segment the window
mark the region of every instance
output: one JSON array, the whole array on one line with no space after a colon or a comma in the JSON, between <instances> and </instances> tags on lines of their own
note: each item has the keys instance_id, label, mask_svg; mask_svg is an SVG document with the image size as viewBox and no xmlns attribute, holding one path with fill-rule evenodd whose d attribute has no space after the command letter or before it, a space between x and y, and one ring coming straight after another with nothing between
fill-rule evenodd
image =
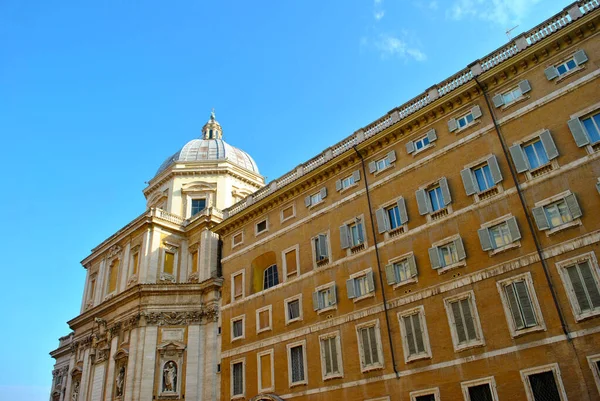
<instances>
[{"instance_id":1,"label":"window","mask_svg":"<svg viewBox=\"0 0 600 401\"><path fill-rule=\"evenodd\" d=\"M352 277L346 281L347 291L349 299L359 300L368 295L372 295L374 292L374 284L373 273L371 269L363 271L350 276Z\"/></svg>"},{"instance_id":2,"label":"window","mask_svg":"<svg viewBox=\"0 0 600 401\"><path fill-rule=\"evenodd\" d=\"M581 147L591 144L595 144L600 142L600 112L584 118L574 118L568 121L568 125L571 131L577 145Z\"/></svg>"},{"instance_id":3,"label":"window","mask_svg":"<svg viewBox=\"0 0 600 401\"><path fill-rule=\"evenodd\" d=\"M587 357L588 363L593 374L595 382L599 392L600 392L600 354L595 354L597 355L592 355Z\"/></svg>"},{"instance_id":4,"label":"window","mask_svg":"<svg viewBox=\"0 0 600 401\"><path fill-rule=\"evenodd\" d=\"M302 320L302 302L301 294L296 296L289 298L284 301L285 308L285 312L286 324L293 323L293 322Z\"/></svg>"},{"instance_id":5,"label":"window","mask_svg":"<svg viewBox=\"0 0 600 401\"><path fill-rule=\"evenodd\" d=\"M273 349L257 353L258 377L258 388L260 392L272 391L274 387L274 368L273 357L274 353Z\"/></svg>"},{"instance_id":6,"label":"window","mask_svg":"<svg viewBox=\"0 0 600 401\"><path fill-rule=\"evenodd\" d=\"M310 207L320 203L327 197L327 188L323 187L316 193L305 197L305 205L306 207Z\"/></svg>"},{"instance_id":7,"label":"window","mask_svg":"<svg viewBox=\"0 0 600 401\"><path fill-rule=\"evenodd\" d=\"M234 247L242 243L243 243L243 232L238 232L232 236L232 247Z\"/></svg>"},{"instance_id":8,"label":"window","mask_svg":"<svg viewBox=\"0 0 600 401\"><path fill-rule=\"evenodd\" d=\"M241 339L245 337L244 328L244 320L245 320L244 316L240 316L240 317L233 318L231 321L231 340L233 341L239 339Z\"/></svg>"},{"instance_id":9,"label":"window","mask_svg":"<svg viewBox=\"0 0 600 401\"><path fill-rule=\"evenodd\" d=\"M135 251L131 259L131 266L132 266L130 275L137 275L139 267L139 251ZM139 246L135 248L139 249Z\"/></svg>"},{"instance_id":10,"label":"window","mask_svg":"<svg viewBox=\"0 0 600 401\"><path fill-rule=\"evenodd\" d=\"M402 284L408 282L416 282L416 278L418 273L414 256L412 254L389 264L385 267L387 283L391 285L398 284Z\"/></svg>"},{"instance_id":11,"label":"window","mask_svg":"<svg viewBox=\"0 0 600 401\"><path fill-rule=\"evenodd\" d=\"M478 105L475 106L467 113L458 118L453 118L448 121L448 127L450 132L459 131L464 128L470 125L477 119L481 117L482 114L481 109Z\"/></svg>"},{"instance_id":12,"label":"window","mask_svg":"<svg viewBox=\"0 0 600 401\"><path fill-rule=\"evenodd\" d=\"M566 395L560 377L560 373L558 363L548 365L524 370L520 372L525 386L527 397L529 401L566 401Z\"/></svg>"},{"instance_id":13,"label":"window","mask_svg":"<svg viewBox=\"0 0 600 401\"><path fill-rule=\"evenodd\" d=\"M256 223L255 230L255 234L257 234L257 235L267 231L268 229L268 223L266 219Z\"/></svg>"},{"instance_id":14,"label":"window","mask_svg":"<svg viewBox=\"0 0 600 401\"><path fill-rule=\"evenodd\" d=\"M281 222L283 222L295 217L295 208L293 204L286 207L285 207L281 210L281 214L280 218Z\"/></svg>"},{"instance_id":15,"label":"window","mask_svg":"<svg viewBox=\"0 0 600 401\"><path fill-rule=\"evenodd\" d=\"M381 347L381 342L378 321L376 322L371 322L357 327L358 345L361 364L361 369L363 372L375 369L383 368L383 357Z\"/></svg>"},{"instance_id":16,"label":"window","mask_svg":"<svg viewBox=\"0 0 600 401\"><path fill-rule=\"evenodd\" d=\"M430 129L425 136L413 141L409 141L406 145L406 149L408 154L415 154L429 147L433 142L437 140L437 135L435 129Z\"/></svg>"},{"instance_id":17,"label":"window","mask_svg":"<svg viewBox=\"0 0 600 401\"><path fill-rule=\"evenodd\" d=\"M517 144L510 147L510 151L515 167L518 172L522 172L530 170L534 170L549 163L552 160L558 157L558 151L552 137L551 133L547 130L543 130L540 134L532 140L523 144Z\"/></svg>"},{"instance_id":18,"label":"window","mask_svg":"<svg viewBox=\"0 0 600 401\"><path fill-rule=\"evenodd\" d=\"M522 275L515 276L497 283L498 288L502 301L511 334L513 337L545 328L533 285L530 272Z\"/></svg>"},{"instance_id":19,"label":"window","mask_svg":"<svg viewBox=\"0 0 600 401\"><path fill-rule=\"evenodd\" d=\"M449 322L450 324L453 343L455 351L459 351L476 346L484 345L483 337L474 299L474 293L471 291L444 300Z\"/></svg>"},{"instance_id":20,"label":"window","mask_svg":"<svg viewBox=\"0 0 600 401\"><path fill-rule=\"evenodd\" d=\"M531 90L531 86L528 80L523 80L519 82L518 86L511 89L501 94L495 95L492 99L495 107L498 108L505 105L509 105L522 97L526 93L527 93Z\"/></svg>"},{"instance_id":21,"label":"window","mask_svg":"<svg viewBox=\"0 0 600 401\"><path fill-rule=\"evenodd\" d=\"M410 393L410 401L440 401L440 396L438 387L430 389L414 391Z\"/></svg>"},{"instance_id":22,"label":"window","mask_svg":"<svg viewBox=\"0 0 600 401\"><path fill-rule=\"evenodd\" d=\"M396 160L396 156L395 151L392 150L383 158L376 161L369 162L368 167L370 173L376 173L384 170L391 166Z\"/></svg>"},{"instance_id":23,"label":"window","mask_svg":"<svg viewBox=\"0 0 600 401\"><path fill-rule=\"evenodd\" d=\"M496 386L495 381L493 377L488 377L490 378L485 378L461 383L463 394L465 401L498 401L498 397L496 391Z\"/></svg>"},{"instance_id":24,"label":"window","mask_svg":"<svg viewBox=\"0 0 600 401\"><path fill-rule=\"evenodd\" d=\"M346 189L356 184L360 179L360 170L355 170L351 175L344 178L336 181L336 189L337 191L341 191Z\"/></svg>"},{"instance_id":25,"label":"window","mask_svg":"<svg viewBox=\"0 0 600 401\"><path fill-rule=\"evenodd\" d=\"M320 234L313 238L313 243L314 247L313 247L315 258L317 265L323 264L329 260L328 237L326 234Z\"/></svg>"},{"instance_id":26,"label":"window","mask_svg":"<svg viewBox=\"0 0 600 401\"><path fill-rule=\"evenodd\" d=\"M485 162L474 167L461 170L461 176L464 186L466 194L471 195L484 192L494 187L501 182L503 178L495 155L491 155Z\"/></svg>"},{"instance_id":27,"label":"window","mask_svg":"<svg viewBox=\"0 0 600 401\"><path fill-rule=\"evenodd\" d=\"M256 332L259 333L270 330L272 327L272 309L271 304L262 308L256 310Z\"/></svg>"},{"instance_id":28,"label":"window","mask_svg":"<svg viewBox=\"0 0 600 401\"><path fill-rule=\"evenodd\" d=\"M451 268L466 265L462 261L466 259L466 254L461 237L456 238L446 242L446 240L441 241L440 245L435 245L431 248L429 248L429 256L432 268L435 269L442 269L440 273L446 270L445 268Z\"/></svg>"},{"instance_id":29,"label":"window","mask_svg":"<svg viewBox=\"0 0 600 401\"><path fill-rule=\"evenodd\" d=\"M333 309L337 303L336 287L335 283L330 283L323 286L318 287L314 293L313 291L313 309L316 311L323 311Z\"/></svg>"},{"instance_id":30,"label":"window","mask_svg":"<svg viewBox=\"0 0 600 401\"><path fill-rule=\"evenodd\" d=\"M364 244L364 237L362 220L361 218L357 218L351 223L340 226L340 235L341 245L342 249L359 247L357 246Z\"/></svg>"},{"instance_id":31,"label":"window","mask_svg":"<svg viewBox=\"0 0 600 401\"><path fill-rule=\"evenodd\" d=\"M478 234L483 251L496 250L501 250L506 248L517 241L521 239L521 235L515 217L511 217L501 223L479 229Z\"/></svg>"},{"instance_id":32,"label":"window","mask_svg":"<svg viewBox=\"0 0 600 401\"><path fill-rule=\"evenodd\" d=\"M341 349L339 332L332 333L320 336L321 363L322 369L322 375L325 380L329 379L342 377L342 362L341 357L342 351Z\"/></svg>"},{"instance_id":33,"label":"window","mask_svg":"<svg viewBox=\"0 0 600 401\"><path fill-rule=\"evenodd\" d=\"M542 201L542 205L533 208L532 212L539 230L549 230L554 233L558 227L564 228L569 227L574 224L579 224L579 221L573 221L582 216L582 212L580 208L575 194L569 193L563 196L561 195L550 199L550 202Z\"/></svg>"},{"instance_id":34,"label":"window","mask_svg":"<svg viewBox=\"0 0 600 401\"><path fill-rule=\"evenodd\" d=\"M565 287L575 316L578 321L588 317L595 316L600 314L600 274L596 257L593 251L581 256L561 262L557 263L562 280Z\"/></svg>"},{"instance_id":35,"label":"window","mask_svg":"<svg viewBox=\"0 0 600 401\"><path fill-rule=\"evenodd\" d=\"M286 280L298 275L299 273L299 249L298 245L283 251L282 254L282 258L284 263L283 266L285 274L284 275Z\"/></svg>"},{"instance_id":36,"label":"window","mask_svg":"<svg viewBox=\"0 0 600 401\"><path fill-rule=\"evenodd\" d=\"M384 207L376 210L376 217L378 228L378 232L381 233L398 230L405 224L407 223L408 219L406 207L404 198L399 198L396 203L391 206Z\"/></svg>"},{"instance_id":37,"label":"window","mask_svg":"<svg viewBox=\"0 0 600 401\"><path fill-rule=\"evenodd\" d=\"M287 345L288 355L288 365L289 385L292 386L298 384L306 384L306 366L305 345L305 341L299 343L289 344Z\"/></svg>"},{"instance_id":38,"label":"window","mask_svg":"<svg viewBox=\"0 0 600 401\"><path fill-rule=\"evenodd\" d=\"M416 191L416 196L420 215L426 215L438 211L451 203L451 198L447 180L444 176L436 183L426 188L420 189Z\"/></svg>"},{"instance_id":39,"label":"window","mask_svg":"<svg viewBox=\"0 0 600 401\"><path fill-rule=\"evenodd\" d=\"M206 208L206 200L205 198L201 198L199 199L192 199L191 204L191 216L193 216L197 214Z\"/></svg>"},{"instance_id":40,"label":"window","mask_svg":"<svg viewBox=\"0 0 600 401\"><path fill-rule=\"evenodd\" d=\"M107 294L110 294L116 291L117 287L118 275L120 264L120 260L115 257L109 265L108 279ZM172 273L172 266L171 271Z\"/></svg>"},{"instance_id":41,"label":"window","mask_svg":"<svg viewBox=\"0 0 600 401\"><path fill-rule=\"evenodd\" d=\"M231 294L232 301L234 301L244 297L244 284L245 278L244 271L240 271L231 275L232 279L231 278L232 286L232 296Z\"/></svg>"},{"instance_id":42,"label":"window","mask_svg":"<svg viewBox=\"0 0 600 401\"><path fill-rule=\"evenodd\" d=\"M265 269L263 275L263 290L265 290L279 284L277 266L275 265L271 265L271 266Z\"/></svg>"},{"instance_id":43,"label":"window","mask_svg":"<svg viewBox=\"0 0 600 401\"><path fill-rule=\"evenodd\" d=\"M577 69L578 66L580 66L588 61L588 58L586 54L583 50L578 50L580 51L575 52L572 57L556 65L548 67L544 71L547 79L552 80L558 77L564 76L569 72Z\"/></svg>"},{"instance_id":44,"label":"window","mask_svg":"<svg viewBox=\"0 0 600 401\"><path fill-rule=\"evenodd\" d=\"M425 322L424 307L420 305L420 307L407 311L398 314L402 336L405 362L409 362L416 359L429 358L431 355L429 347L429 341Z\"/></svg>"},{"instance_id":45,"label":"window","mask_svg":"<svg viewBox=\"0 0 600 401\"><path fill-rule=\"evenodd\" d=\"M231 364L231 376L232 374L231 383L231 393L233 397L243 397L245 388L244 385L244 362L236 362Z\"/></svg>"}]
</instances>

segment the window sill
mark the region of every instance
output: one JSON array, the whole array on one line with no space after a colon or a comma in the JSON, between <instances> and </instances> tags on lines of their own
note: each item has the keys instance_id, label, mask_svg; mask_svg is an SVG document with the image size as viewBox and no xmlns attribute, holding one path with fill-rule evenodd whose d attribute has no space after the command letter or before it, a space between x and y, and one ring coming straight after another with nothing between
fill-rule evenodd
<instances>
[{"instance_id":1,"label":"window sill","mask_svg":"<svg viewBox=\"0 0 600 401\"><path fill-rule=\"evenodd\" d=\"M373 174L376 176L386 171L395 167L395 163L391 163L390 165L380 170L376 170Z\"/></svg>"},{"instance_id":2,"label":"window sill","mask_svg":"<svg viewBox=\"0 0 600 401\"><path fill-rule=\"evenodd\" d=\"M430 359L433 357L429 354L419 354L415 355L412 355L405 359L405 363L408 363L420 360L429 359Z\"/></svg>"},{"instance_id":3,"label":"window sill","mask_svg":"<svg viewBox=\"0 0 600 401\"><path fill-rule=\"evenodd\" d=\"M305 379L305 381L290 383L289 386L291 388L301 386L305 386L307 385L307 381Z\"/></svg>"},{"instance_id":4,"label":"window sill","mask_svg":"<svg viewBox=\"0 0 600 401\"><path fill-rule=\"evenodd\" d=\"M419 154L431 148L435 147L435 144L430 143L430 144L418 150L416 148L415 150L412 154L413 157L415 157Z\"/></svg>"},{"instance_id":5,"label":"window sill","mask_svg":"<svg viewBox=\"0 0 600 401\"><path fill-rule=\"evenodd\" d=\"M467 343L467 344L455 346L455 352L459 352L464 351L471 349L485 346L485 342L482 340L477 340L475 343L475 341Z\"/></svg>"},{"instance_id":6,"label":"window sill","mask_svg":"<svg viewBox=\"0 0 600 401\"><path fill-rule=\"evenodd\" d=\"M330 306L317 310L318 315L319 314L321 314L335 310L337 310L337 304L335 305Z\"/></svg>"},{"instance_id":7,"label":"window sill","mask_svg":"<svg viewBox=\"0 0 600 401\"><path fill-rule=\"evenodd\" d=\"M256 331L256 334L259 334L267 331L271 331L272 329L272 327L266 327L268 328L263 328Z\"/></svg>"},{"instance_id":8,"label":"window sill","mask_svg":"<svg viewBox=\"0 0 600 401\"><path fill-rule=\"evenodd\" d=\"M296 217L295 214L289 217L285 218L284 218L280 220L280 223L283 223L292 219L295 217Z\"/></svg>"},{"instance_id":9,"label":"window sill","mask_svg":"<svg viewBox=\"0 0 600 401\"><path fill-rule=\"evenodd\" d=\"M303 320L302 317L297 317L299 318L296 318L286 321L286 326L293 323L298 322Z\"/></svg>"},{"instance_id":10,"label":"window sill","mask_svg":"<svg viewBox=\"0 0 600 401\"><path fill-rule=\"evenodd\" d=\"M335 379L339 379L343 378L343 374L339 373L337 374L332 374L327 376L323 376L323 381L326 381Z\"/></svg>"},{"instance_id":11,"label":"window sill","mask_svg":"<svg viewBox=\"0 0 600 401\"><path fill-rule=\"evenodd\" d=\"M526 173L528 181L529 180L533 180L554 170L558 169L559 166L555 159L551 161L532 170L528 170Z\"/></svg>"},{"instance_id":12,"label":"window sill","mask_svg":"<svg viewBox=\"0 0 600 401\"><path fill-rule=\"evenodd\" d=\"M393 288L394 290L407 285L416 283L418 282L418 278L416 277L412 277L412 278L402 281L393 285Z\"/></svg>"},{"instance_id":13,"label":"window sill","mask_svg":"<svg viewBox=\"0 0 600 401\"><path fill-rule=\"evenodd\" d=\"M232 343L245 339L245 336L242 336L238 337L232 338L230 342Z\"/></svg>"},{"instance_id":14,"label":"window sill","mask_svg":"<svg viewBox=\"0 0 600 401\"><path fill-rule=\"evenodd\" d=\"M555 84L557 84L560 82L561 82L571 76L585 69L585 66L581 65L573 69L560 76L555 79Z\"/></svg>"},{"instance_id":15,"label":"window sill","mask_svg":"<svg viewBox=\"0 0 600 401\"><path fill-rule=\"evenodd\" d=\"M512 249L521 247L521 245L520 241L517 241L499 248L494 249L490 251L488 253L490 257L507 251Z\"/></svg>"},{"instance_id":16,"label":"window sill","mask_svg":"<svg viewBox=\"0 0 600 401\"><path fill-rule=\"evenodd\" d=\"M571 221L563 224L559 226L553 228L546 231L546 236L549 237L559 232L564 230L582 225L581 221L578 217L577 219Z\"/></svg>"},{"instance_id":17,"label":"window sill","mask_svg":"<svg viewBox=\"0 0 600 401\"><path fill-rule=\"evenodd\" d=\"M315 263L317 267L321 267L325 266L329 264L329 258L325 258L318 261L315 261Z\"/></svg>"},{"instance_id":18,"label":"window sill","mask_svg":"<svg viewBox=\"0 0 600 401\"><path fill-rule=\"evenodd\" d=\"M306 208L310 210L311 210L320 206L323 204L324 204L324 200L320 200L319 202L312 204L311 205Z\"/></svg>"},{"instance_id":19,"label":"window sill","mask_svg":"<svg viewBox=\"0 0 600 401\"><path fill-rule=\"evenodd\" d=\"M435 221L447 216L452 213L452 209L449 205L445 207L437 210L427 215L427 221L430 222Z\"/></svg>"},{"instance_id":20,"label":"window sill","mask_svg":"<svg viewBox=\"0 0 600 401\"><path fill-rule=\"evenodd\" d=\"M481 118L480 116L477 120L474 120L470 123L460 128L458 128L453 132L456 134L460 133L469 129L481 123L480 117Z\"/></svg>"},{"instance_id":21,"label":"window sill","mask_svg":"<svg viewBox=\"0 0 600 401\"><path fill-rule=\"evenodd\" d=\"M516 99L510 103L505 105L501 107L501 110L504 111L514 106L515 105L523 102L530 99L530 96L528 95L523 95Z\"/></svg>"},{"instance_id":22,"label":"window sill","mask_svg":"<svg viewBox=\"0 0 600 401\"><path fill-rule=\"evenodd\" d=\"M575 315L575 320L578 322L592 318L599 316L600 316L600 308L596 308L598 309L587 312L576 314Z\"/></svg>"},{"instance_id":23,"label":"window sill","mask_svg":"<svg viewBox=\"0 0 600 401\"><path fill-rule=\"evenodd\" d=\"M259 232L255 232L255 237L257 237L266 233L270 230L268 229L264 229L266 230L263 230Z\"/></svg>"},{"instance_id":24,"label":"window sill","mask_svg":"<svg viewBox=\"0 0 600 401\"><path fill-rule=\"evenodd\" d=\"M389 231L384 234L384 238L387 239L393 238L405 233L408 231L406 224L404 224Z\"/></svg>"},{"instance_id":25,"label":"window sill","mask_svg":"<svg viewBox=\"0 0 600 401\"><path fill-rule=\"evenodd\" d=\"M511 333L512 338L517 338L521 337L530 333L537 332L545 331L546 329L545 327L541 325L537 325L537 326L530 327L525 329L516 330Z\"/></svg>"},{"instance_id":26,"label":"window sill","mask_svg":"<svg viewBox=\"0 0 600 401\"><path fill-rule=\"evenodd\" d=\"M365 294L358 297L353 298L353 302L355 303L361 301L365 299L374 297L375 295L374 291L369 293Z\"/></svg>"},{"instance_id":27,"label":"window sill","mask_svg":"<svg viewBox=\"0 0 600 401\"><path fill-rule=\"evenodd\" d=\"M486 190L479 192L475 194L475 202L480 202L491 198L501 193L502 191L500 186L496 184L496 186L490 188Z\"/></svg>"},{"instance_id":28,"label":"window sill","mask_svg":"<svg viewBox=\"0 0 600 401\"><path fill-rule=\"evenodd\" d=\"M241 395L235 395L230 398L232 400L241 400L245 399L245 395L243 394L239 394Z\"/></svg>"},{"instance_id":29,"label":"window sill","mask_svg":"<svg viewBox=\"0 0 600 401\"><path fill-rule=\"evenodd\" d=\"M379 364L377 365L373 365L366 367L362 367L361 365L361 372L363 373L367 373L372 371L379 370L383 369L383 365Z\"/></svg>"},{"instance_id":30,"label":"window sill","mask_svg":"<svg viewBox=\"0 0 600 401\"><path fill-rule=\"evenodd\" d=\"M350 254L354 254L366 249L365 243L360 243L362 244L358 244L349 248L349 252Z\"/></svg>"},{"instance_id":31,"label":"window sill","mask_svg":"<svg viewBox=\"0 0 600 401\"><path fill-rule=\"evenodd\" d=\"M441 275L447 272L456 268L465 267L466 265L466 261L463 260L440 268L437 270L439 275Z\"/></svg>"},{"instance_id":32,"label":"window sill","mask_svg":"<svg viewBox=\"0 0 600 401\"><path fill-rule=\"evenodd\" d=\"M353 183L353 184L339 190L340 195L341 194L355 188L356 187L358 187L358 183Z\"/></svg>"},{"instance_id":33,"label":"window sill","mask_svg":"<svg viewBox=\"0 0 600 401\"><path fill-rule=\"evenodd\" d=\"M232 243L232 247L231 248L233 249L239 246L243 245L243 240L242 242L234 243Z\"/></svg>"}]
</instances>

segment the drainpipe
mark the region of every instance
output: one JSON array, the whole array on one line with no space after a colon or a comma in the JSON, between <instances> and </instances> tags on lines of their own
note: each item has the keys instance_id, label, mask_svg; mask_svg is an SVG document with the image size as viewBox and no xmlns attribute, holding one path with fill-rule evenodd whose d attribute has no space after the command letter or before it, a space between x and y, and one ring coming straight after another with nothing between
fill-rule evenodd
<instances>
[{"instance_id":1,"label":"drainpipe","mask_svg":"<svg viewBox=\"0 0 600 401\"><path fill-rule=\"evenodd\" d=\"M549 271L546 259L544 258L542 249L533 224L533 220L529 212L524 195L520 186L515 169L509 158L507 146L502 135L493 110L489 101L487 93L483 86L478 80L476 76L473 77L475 81L483 93L486 104L492 118L495 130L500 141L503 153L510 170L512 179L517 191L520 202L524 212L529 230L534 240L537 253L543 268L544 274L552 296L553 302L559 316L562 329L568 341L572 341L562 310L558 301L558 299Z\"/></svg>"},{"instance_id":2,"label":"drainpipe","mask_svg":"<svg viewBox=\"0 0 600 401\"><path fill-rule=\"evenodd\" d=\"M377 238L375 230L375 223L373 217L372 209L366 171L364 158L354 144L353 148L360 159L362 167L369 212L370 222L371 220L372 233L374 240L374 244L376 256L378 273L380 286L382 290L383 303L389 343L393 367L396 377L399 378L399 373L396 367L396 363L393 342L391 332L389 317L389 313L385 291L379 253L378 249Z\"/></svg>"}]
</instances>

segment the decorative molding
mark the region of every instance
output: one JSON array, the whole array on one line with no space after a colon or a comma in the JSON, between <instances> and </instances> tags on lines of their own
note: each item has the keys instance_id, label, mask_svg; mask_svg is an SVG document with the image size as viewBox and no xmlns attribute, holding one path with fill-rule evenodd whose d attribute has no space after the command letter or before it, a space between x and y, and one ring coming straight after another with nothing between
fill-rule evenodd
<instances>
[{"instance_id":1,"label":"decorative molding","mask_svg":"<svg viewBox=\"0 0 600 401\"><path fill-rule=\"evenodd\" d=\"M111 258L115 256L120 256L122 249L119 245L115 244L109 248L107 255L107 258Z\"/></svg>"},{"instance_id":2,"label":"decorative molding","mask_svg":"<svg viewBox=\"0 0 600 401\"><path fill-rule=\"evenodd\" d=\"M143 315L147 325L165 326L201 324L211 321L215 322L218 317L218 307L215 305L211 305L195 311L169 312L144 312Z\"/></svg>"}]
</instances>

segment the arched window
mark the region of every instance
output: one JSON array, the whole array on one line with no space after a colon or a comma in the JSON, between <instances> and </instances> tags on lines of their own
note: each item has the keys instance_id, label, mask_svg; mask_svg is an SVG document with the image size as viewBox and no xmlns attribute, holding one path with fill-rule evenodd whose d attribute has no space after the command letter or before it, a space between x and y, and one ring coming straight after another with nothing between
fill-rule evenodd
<instances>
[{"instance_id":1,"label":"arched window","mask_svg":"<svg viewBox=\"0 0 600 401\"><path fill-rule=\"evenodd\" d=\"M272 265L270 266L264 270L263 279L263 289L267 289L274 286L278 284L278 274L277 267L276 265Z\"/></svg>"}]
</instances>

